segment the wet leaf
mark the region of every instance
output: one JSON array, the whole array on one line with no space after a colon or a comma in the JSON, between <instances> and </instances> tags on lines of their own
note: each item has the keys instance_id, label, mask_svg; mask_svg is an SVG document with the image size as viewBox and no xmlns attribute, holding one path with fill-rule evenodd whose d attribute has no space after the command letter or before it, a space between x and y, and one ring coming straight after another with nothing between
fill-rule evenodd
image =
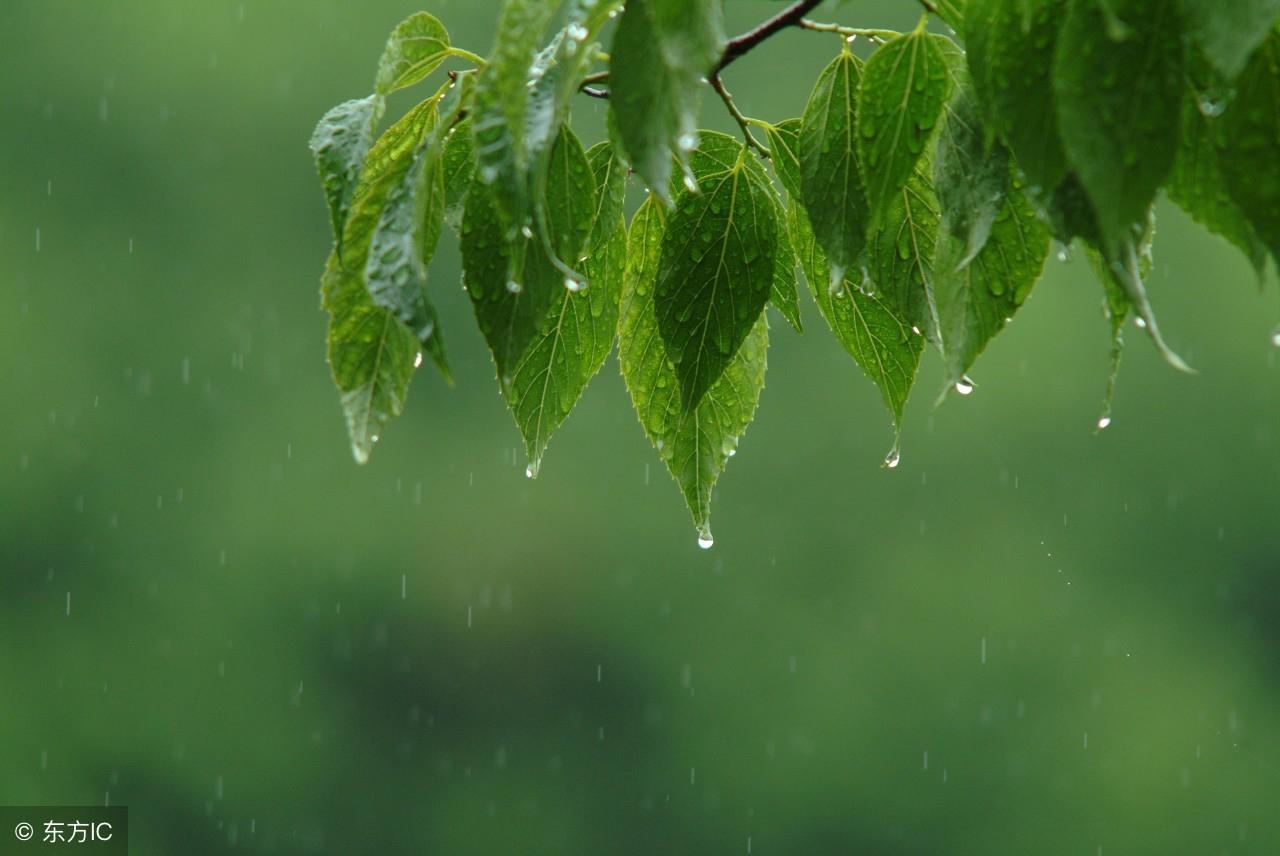
<instances>
[{"instance_id":1,"label":"wet leaf","mask_svg":"<svg viewBox=\"0 0 1280 856\"><path fill-rule=\"evenodd\" d=\"M1066 0L968 0L965 9L965 41L970 75L987 124L1011 148L1034 196L1048 195L1062 180L1068 168L1060 139L1052 78L1058 33L1066 7Z\"/></svg>"},{"instance_id":2,"label":"wet leaf","mask_svg":"<svg viewBox=\"0 0 1280 856\"><path fill-rule=\"evenodd\" d=\"M957 89L945 109L942 127L939 134L933 175L939 207L954 234L965 241L965 252L959 266L967 265L985 246L997 215L1003 205L1010 179L1010 157L1002 144L992 142L989 147L976 99L971 89L963 87Z\"/></svg>"},{"instance_id":3,"label":"wet leaf","mask_svg":"<svg viewBox=\"0 0 1280 856\"><path fill-rule=\"evenodd\" d=\"M378 66L375 87L377 93L384 96L417 83L434 71L449 55L450 44L447 30L439 20L427 12L417 12L404 20L394 29L388 39Z\"/></svg>"},{"instance_id":4,"label":"wet leaf","mask_svg":"<svg viewBox=\"0 0 1280 856\"><path fill-rule=\"evenodd\" d=\"M509 236L525 224L530 212L528 177L529 161L525 140L526 114L529 101L527 81L538 43L558 5L557 0L505 0L497 25L494 47L487 65L480 73L475 98L473 125L479 183L488 187L503 234Z\"/></svg>"},{"instance_id":5,"label":"wet leaf","mask_svg":"<svg viewBox=\"0 0 1280 856\"><path fill-rule=\"evenodd\" d=\"M901 432L903 411L913 385L924 344L924 338L912 330L912 322L884 299L883 294L865 294L860 283L846 279L834 293L829 284L829 266L821 248L817 245L804 210L793 201L789 205L789 224L809 289L824 320L844 349L877 388L893 419L895 436Z\"/></svg>"},{"instance_id":6,"label":"wet leaf","mask_svg":"<svg viewBox=\"0 0 1280 856\"><path fill-rule=\"evenodd\" d=\"M933 293L934 254L937 243L939 216L938 204L930 177L932 169L926 158L918 163L914 174L895 199L882 223L871 234L866 253L866 283L861 282L862 272L848 278L861 288L874 290L881 302L910 327L915 326L932 342L938 343L937 313Z\"/></svg>"},{"instance_id":7,"label":"wet leaf","mask_svg":"<svg viewBox=\"0 0 1280 856\"><path fill-rule=\"evenodd\" d=\"M1258 236L1280 264L1280 170L1276 167L1280 154L1280 30L1276 30L1253 56L1237 81L1238 93L1222 117L1223 132L1219 140L1220 166L1231 196L1249 220Z\"/></svg>"},{"instance_id":8,"label":"wet leaf","mask_svg":"<svg viewBox=\"0 0 1280 856\"><path fill-rule=\"evenodd\" d=\"M1054 91L1065 152L1093 206L1101 242L1109 255L1116 255L1135 223L1142 223L1158 189L1170 172L1177 153L1185 53L1180 22L1174 4L1144 0L1108 0L1105 10L1100 0L1081 0L1070 5L1060 33L1054 70Z\"/></svg>"},{"instance_id":9,"label":"wet leaf","mask_svg":"<svg viewBox=\"0 0 1280 856\"><path fill-rule=\"evenodd\" d=\"M1234 78L1243 70L1251 54L1261 45L1280 18L1280 0L1229 0L1225 2L1209 2L1205 0L1180 0L1178 5L1185 20L1187 33L1199 44L1208 59L1220 73L1229 79Z\"/></svg>"},{"instance_id":10,"label":"wet leaf","mask_svg":"<svg viewBox=\"0 0 1280 856\"><path fill-rule=\"evenodd\" d=\"M692 514L702 545L711 546L710 509L713 488L754 415L764 383L768 334L767 319L760 314L744 342L692 412L687 414L681 404L678 381L671 357L658 330L654 299L666 217L662 208L652 196L635 215L630 228L619 331L621 371L641 425L674 478Z\"/></svg>"},{"instance_id":11,"label":"wet leaf","mask_svg":"<svg viewBox=\"0 0 1280 856\"><path fill-rule=\"evenodd\" d=\"M988 241L972 261L962 266L968 247L966 236L944 217L940 224L935 270L935 293L948 389L963 378L977 357L1023 304L1043 270L1050 243L1048 228L1039 220L1023 192L1013 192L1006 196L993 223Z\"/></svg>"},{"instance_id":12,"label":"wet leaf","mask_svg":"<svg viewBox=\"0 0 1280 856\"><path fill-rule=\"evenodd\" d=\"M943 39L918 28L915 32L897 37L876 50L867 61L859 91L857 113L857 146L872 226L878 225L911 177L917 162L925 153L951 89Z\"/></svg>"},{"instance_id":13,"label":"wet leaf","mask_svg":"<svg viewBox=\"0 0 1280 856\"><path fill-rule=\"evenodd\" d=\"M798 141L800 168L801 197L818 244L822 248L832 268L832 281L840 282L845 271L857 263L865 245L869 215L857 151L857 100L861 77L860 62L846 49L822 71L806 104Z\"/></svg>"},{"instance_id":14,"label":"wet leaf","mask_svg":"<svg viewBox=\"0 0 1280 856\"><path fill-rule=\"evenodd\" d=\"M701 187L698 193L682 190L666 223L657 273L654 302L659 332L675 365L683 406L690 414L727 366L755 324L769 298L775 275L778 226L772 188L763 170L744 145L725 135L707 131L689 164Z\"/></svg>"},{"instance_id":15,"label":"wet leaf","mask_svg":"<svg viewBox=\"0 0 1280 856\"><path fill-rule=\"evenodd\" d=\"M351 199L355 189L378 122L384 110L384 98L375 94L365 98L348 101L329 110L321 119L314 130L309 145L319 173L330 213L332 230L339 255L343 252L344 228Z\"/></svg>"},{"instance_id":16,"label":"wet leaf","mask_svg":"<svg viewBox=\"0 0 1280 856\"><path fill-rule=\"evenodd\" d=\"M767 128L768 143L772 154L771 161L778 179L789 196L798 199L803 199L799 149L802 120L798 118L784 120Z\"/></svg>"},{"instance_id":17,"label":"wet leaf","mask_svg":"<svg viewBox=\"0 0 1280 856\"><path fill-rule=\"evenodd\" d=\"M771 287L769 302L798 333L803 333L803 325L801 320L797 282L797 258L789 231L786 227L786 213L779 204L774 213L778 224L774 275Z\"/></svg>"},{"instance_id":18,"label":"wet leaf","mask_svg":"<svg viewBox=\"0 0 1280 856\"><path fill-rule=\"evenodd\" d=\"M623 213L626 188L626 166L617 158L613 145L606 141L595 144L586 153L596 187L595 202L592 218L592 227L587 249L592 250L602 245L610 239L613 230L618 227L618 219Z\"/></svg>"},{"instance_id":19,"label":"wet leaf","mask_svg":"<svg viewBox=\"0 0 1280 856\"><path fill-rule=\"evenodd\" d=\"M668 182L672 167L671 152L683 163L697 143L697 106L703 80L719 59L724 43L721 0L629 0L619 23L612 42L610 70L610 110L631 166L650 189L669 202Z\"/></svg>"},{"instance_id":20,"label":"wet leaf","mask_svg":"<svg viewBox=\"0 0 1280 856\"><path fill-rule=\"evenodd\" d=\"M466 195L473 180L475 169L475 155L474 142L470 119L463 119L448 134L445 139L443 157L443 167L445 187L445 221L456 231L460 226Z\"/></svg>"},{"instance_id":21,"label":"wet leaf","mask_svg":"<svg viewBox=\"0 0 1280 856\"><path fill-rule=\"evenodd\" d=\"M565 278L548 259L542 239L532 230L508 241L490 189L477 180L468 193L462 226L461 246L465 282L479 326L492 352L501 387L506 391L512 381L515 368L532 342L546 329L551 308L565 287ZM562 128L548 167L548 239L564 257L577 258L588 237L594 205L594 183L581 144L568 128Z\"/></svg>"}]
</instances>

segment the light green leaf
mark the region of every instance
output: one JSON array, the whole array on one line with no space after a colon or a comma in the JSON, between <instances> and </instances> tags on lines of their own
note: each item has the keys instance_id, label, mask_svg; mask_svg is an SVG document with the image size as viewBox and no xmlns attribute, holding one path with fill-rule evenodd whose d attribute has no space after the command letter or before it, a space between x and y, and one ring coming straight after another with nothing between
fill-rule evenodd
<instances>
[{"instance_id":1,"label":"light green leaf","mask_svg":"<svg viewBox=\"0 0 1280 856\"><path fill-rule=\"evenodd\" d=\"M858 287L865 291L874 291L882 303L909 326L915 328L932 342L939 343L937 313L933 293L934 252L936 248L940 215L930 176L932 170L927 158L921 160L908 183L898 194L882 223L871 233L866 254L866 267Z\"/></svg>"},{"instance_id":2,"label":"light green leaf","mask_svg":"<svg viewBox=\"0 0 1280 856\"><path fill-rule=\"evenodd\" d=\"M1280 18L1280 0L1180 0L1179 7L1186 24L1186 31L1199 45L1215 68L1228 79L1235 78L1244 68L1251 54L1261 45Z\"/></svg>"},{"instance_id":3,"label":"light green leaf","mask_svg":"<svg viewBox=\"0 0 1280 856\"><path fill-rule=\"evenodd\" d=\"M701 186L700 192L682 191L675 200L675 207L666 224L656 280L654 302L659 332L674 363L685 412L692 414L708 389L715 383L755 324L769 298L775 270L778 225L772 188L764 171L744 145L723 134L706 132L689 165Z\"/></svg>"},{"instance_id":4,"label":"light green leaf","mask_svg":"<svg viewBox=\"0 0 1280 856\"><path fill-rule=\"evenodd\" d=\"M799 151L802 120L798 118L792 118L767 127L766 132L768 137L771 154L771 162L778 178L789 196L796 199L802 199L802 175Z\"/></svg>"},{"instance_id":5,"label":"light green leaf","mask_svg":"<svg viewBox=\"0 0 1280 856\"><path fill-rule=\"evenodd\" d=\"M909 180L918 161L924 153L950 93L951 85L942 38L918 28L915 32L897 37L876 50L866 63L859 92L857 112L858 161L861 168L872 226L878 225Z\"/></svg>"},{"instance_id":6,"label":"light green leaf","mask_svg":"<svg viewBox=\"0 0 1280 856\"><path fill-rule=\"evenodd\" d=\"M778 223L775 262L775 270L770 293L769 302L798 333L803 333L803 326L800 314L797 280L797 258L789 231L786 227L786 213L776 201L775 217Z\"/></svg>"},{"instance_id":7,"label":"light green leaf","mask_svg":"<svg viewBox=\"0 0 1280 856\"><path fill-rule=\"evenodd\" d=\"M475 148L470 119L464 119L456 124L447 135L444 142L443 165L445 188L445 221L455 230L460 228L465 199L474 178L475 166Z\"/></svg>"},{"instance_id":8,"label":"light green leaf","mask_svg":"<svg viewBox=\"0 0 1280 856\"><path fill-rule=\"evenodd\" d=\"M340 260L336 251L330 255L322 281L322 304L330 315L327 344L331 373L339 390L355 460L364 464L387 423L401 412L420 346L416 337L391 313L373 303L363 278L371 239L392 189L401 184L412 165L414 153L433 120L436 102L428 99L417 106L389 128L370 149L344 231L345 254Z\"/></svg>"},{"instance_id":9,"label":"light green leaf","mask_svg":"<svg viewBox=\"0 0 1280 856\"><path fill-rule=\"evenodd\" d=\"M998 143L988 145L976 99L971 89L959 87L947 105L937 144L933 181L940 208L954 235L965 241L965 252L960 264L961 268L974 258L986 244L996 217L1003 205L1010 179L1010 161L1008 150Z\"/></svg>"},{"instance_id":10,"label":"light green leaf","mask_svg":"<svg viewBox=\"0 0 1280 856\"><path fill-rule=\"evenodd\" d=\"M1189 87L1182 103L1181 131L1178 155L1166 189L1170 198L1209 230L1225 238L1241 250L1261 277L1265 266L1267 250L1230 194L1225 177L1221 169L1215 140L1223 131L1221 118L1206 116L1202 104L1207 96ZM1258 180L1261 175L1255 174L1250 180Z\"/></svg>"},{"instance_id":11,"label":"light green leaf","mask_svg":"<svg viewBox=\"0 0 1280 856\"><path fill-rule=\"evenodd\" d=\"M674 151L682 164L697 144L696 114L701 82L719 60L724 43L721 0L631 0L626 5L612 42L610 69L610 111L633 169L653 192L669 203L668 182L672 167L670 153Z\"/></svg>"},{"instance_id":12,"label":"light green leaf","mask_svg":"<svg viewBox=\"0 0 1280 856\"><path fill-rule=\"evenodd\" d=\"M606 140L592 146L587 152L587 157L596 186L595 204L592 216L592 228L588 243L588 250L594 250L609 240L623 213L626 189L627 168L617 157L613 145ZM622 224L625 230L625 219Z\"/></svg>"},{"instance_id":13,"label":"light green leaf","mask_svg":"<svg viewBox=\"0 0 1280 856\"><path fill-rule=\"evenodd\" d=\"M966 10L966 0L935 0L934 4L937 10L938 16L950 27L953 32L960 33L964 31L964 18Z\"/></svg>"},{"instance_id":14,"label":"light green leaf","mask_svg":"<svg viewBox=\"0 0 1280 856\"><path fill-rule=\"evenodd\" d=\"M1011 148L1034 196L1047 196L1061 182L1068 168L1060 139L1052 78L1058 34L1067 0L970 0L966 3L964 36L970 74L988 126Z\"/></svg>"},{"instance_id":15,"label":"light green leaf","mask_svg":"<svg viewBox=\"0 0 1280 856\"><path fill-rule=\"evenodd\" d=\"M490 189L477 181L468 194L463 220L461 242L465 282L479 325L492 352L502 388L506 391L513 379L513 372L530 344L545 330L558 291L566 290L566 281L547 256L542 238L533 231L508 241ZM594 205L594 182L579 140L564 126L553 149L548 169L548 241L562 257L578 258L588 236Z\"/></svg>"},{"instance_id":16,"label":"light green leaf","mask_svg":"<svg viewBox=\"0 0 1280 856\"><path fill-rule=\"evenodd\" d=\"M824 320L844 349L878 389L892 417L895 431L895 451L901 428L904 408L914 382L924 343L924 338L912 329L912 322L886 301L883 294L866 294L859 285L846 279L835 292L829 286L829 266L821 249L816 243L805 211L792 200L789 206L789 223L795 246L811 293Z\"/></svg>"},{"instance_id":17,"label":"light green leaf","mask_svg":"<svg viewBox=\"0 0 1280 856\"><path fill-rule=\"evenodd\" d=\"M355 191L377 124L384 110L384 98L375 94L365 98L348 101L329 110L320 120L313 132L309 145L319 173L330 212L332 230L339 255L343 253L344 229L352 195Z\"/></svg>"},{"instance_id":18,"label":"light green leaf","mask_svg":"<svg viewBox=\"0 0 1280 856\"><path fill-rule=\"evenodd\" d=\"M389 37L378 65L375 87L377 93L384 96L422 81L449 56L450 44L447 30L438 19L426 12L417 12L399 23Z\"/></svg>"},{"instance_id":19,"label":"light green leaf","mask_svg":"<svg viewBox=\"0 0 1280 856\"><path fill-rule=\"evenodd\" d=\"M712 490L754 415L764 383L768 337L767 319L761 314L748 336L692 413L683 412L674 364L659 333L655 315L654 296L664 231L664 211L652 196L636 214L631 224L619 330L621 371L643 429L674 478L692 514L702 547L711 547L710 511Z\"/></svg>"},{"instance_id":20,"label":"light green leaf","mask_svg":"<svg viewBox=\"0 0 1280 856\"><path fill-rule=\"evenodd\" d=\"M526 113L529 99L527 82L537 45L558 5L557 0L506 0L498 21L494 46L489 62L480 73L475 99L473 122L479 183L490 189L495 211L504 236L513 236L526 222L529 216L528 155L525 141Z\"/></svg>"},{"instance_id":21,"label":"light green leaf","mask_svg":"<svg viewBox=\"0 0 1280 856\"><path fill-rule=\"evenodd\" d=\"M1219 144L1219 161L1228 189L1236 203L1248 218L1260 239L1280 264L1280 169L1276 166L1280 157L1280 30L1276 30L1254 54L1236 82L1238 93L1222 117L1223 131Z\"/></svg>"},{"instance_id":22,"label":"light green leaf","mask_svg":"<svg viewBox=\"0 0 1280 856\"><path fill-rule=\"evenodd\" d=\"M865 244L869 215L858 159L856 142L857 100L861 77L860 62L846 49L821 72L804 111L798 143L802 200L817 241L824 251L832 269L831 282L840 283L845 272L857 262Z\"/></svg>"},{"instance_id":23,"label":"light green leaf","mask_svg":"<svg viewBox=\"0 0 1280 856\"><path fill-rule=\"evenodd\" d=\"M966 265L960 266L967 253L967 238L944 218L941 224L935 270L935 293L948 388L961 381L979 354L1021 306L1042 273L1050 243L1049 233L1022 192L1016 191L1007 195L995 220L984 248Z\"/></svg>"},{"instance_id":24,"label":"light green leaf","mask_svg":"<svg viewBox=\"0 0 1280 856\"><path fill-rule=\"evenodd\" d=\"M1151 250L1154 234L1154 210L1149 208L1142 221L1133 225L1114 253L1103 247L1098 248L1108 274L1104 281L1113 317L1119 315L1123 321L1123 314L1116 310L1121 304L1121 296L1150 338L1163 359L1174 368L1184 372L1193 373L1193 369L1165 343L1147 293L1145 283L1152 264Z\"/></svg>"},{"instance_id":25,"label":"light green leaf","mask_svg":"<svg viewBox=\"0 0 1280 856\"><path fill-rule=\"evenodd\" d=\"M1135 223L1142 223L1159 187L1169 175L1177 153L1185 51L1175 3L1142 0L1105 0L1081 0L1071 3L1059 36L1054 72L1054 91L1065 152L1092 204L1102 245L1108 255L1115 256Z\"/></svg>"}]
</instances>

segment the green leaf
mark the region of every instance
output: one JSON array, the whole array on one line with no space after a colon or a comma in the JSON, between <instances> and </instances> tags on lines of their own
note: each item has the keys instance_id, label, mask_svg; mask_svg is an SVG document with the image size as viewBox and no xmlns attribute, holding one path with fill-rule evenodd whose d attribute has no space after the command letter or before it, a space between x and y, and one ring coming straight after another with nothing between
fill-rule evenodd
<instances>
[{"instance_id":1,"label":"green leaf","mask_svg":"<svg viewBox=\"0 0 1280 856\"><path fill-rule=\"evenodd\" d=\"M938 16L956 33L962 33L964 29L964 21L966 9L966 0L935 0L934 5L936 7Z\"/></svg>"},{"instance_id":2,"label":"green leaf","mask_svg":"<svg viewBox=\"0 0 1280 856\"><path fill-rule=\"evenodd\" d=\"M1006 195L984 248L967 264L963 264L968 248L966 236L944 217L941 223L935 269L935 293L948 388L962 381L974 361L1023 303L1043 271L1050 241L1048 229L1039 219L1024 194L1019 191Z\"/></svg>"},{"instance_id":3,"label":"green leaf","mask_svg":"<svg viewBox=\"0 0 1280 856\"><path fill-rule=\"evenodd\" d=\"M778 222L774 277L772 281L769 302L799 334L804 332L800 312L797 282L797 258L789 231L785 226L786 214L779 203L775 202L775 218Z\"/></svg>"},{"instance_id":4,"label":"green leaf","mask_svg":"<svg viewBox=\"0 0 1280 856\"><path fill-rule=\"evenodd\" d=\"M1265 40L1280 17L1280 0L1228 0L1224 2L1211 2L1207 0L1181 0L1178 4L1186 24L1186 30L1199 45L1215 68L1228 79L1235 78L1244 68L1250 56Z\"/></svg>"},{"instance_id":5,"label":"green leaf","mask_svg":"<svg viewBox=\"0 0 1280 856\"><path fill-rule=\"evenodd\" d=\"M566 281L547 256L544 241L533 229L508 241L491 189L477 181L469 192L463 219L461 243L465 282L479 325L492 352L502 388L506 390L512 382L514 369L535 338L545 331L551 310L560 291L566 290ZM561 256L577 259L588 237L594 205L594 182L581 144L568 128L563 126L548 165L548 241Z\"/></svg>"},{"instance_id":6,"label":"green leaf","mask_svg":"<svg viewBox=\"0 0 1280 856\"><path fill-rule=\"evenodd\" d=\"M1244 71L1237 80L1238 94L1222 116L1223 132L1219 142L1219 161L1229 192L1251 223L1258 236L1280 264L1280 169L1276 166L1280 153L1280 31L1275 31L1253 55Z\"/></svg>"},{"instance_id":7,"label":"green leaf","mask_svg":"<svg viewBox=\"0 0 1280 856\"><path fill-rule=\"evenodd\" d=\"M988 126L1009 145L1035 196L1048 195L1061 182L1068 169L1060 138L1052 78L1058 34L1067 0L967 0L964 33L970 74Z\"/></svg>"},{"instance_id":8,"label":"green leaf","mask_svg":"<svg viewBox=\"0 0 1280 856\"><path fill-rule=\"evenodd\" d=\"M1142 221L1133 225L1114 252L1104 247L1097 248L1094 264L1099 271L1107 298L1108 311L1115 332L1131 312L1136 316L1135 320L1147 333L1163 359L1175 369L1190 373L1195 372L1164 340L1146 291L1145 282L1152 266L1151 249L1154 237L1154 210L1149 208Z\"/></svg>"},{"instance_id":9,"label":"green leaf","mask_svg":"<svg viewBox=\"0 0 1280 856\"><path fill-rule=\"evenodd\" d=\"M1054 91L1065 152L1092 204L1101 240L1109 255L1115 255L1135 224L1143 221L1158 189L1170 173L1177 153L1185 51L1175 4L1145 0L1105 0L1080 0L1071 4L1059 36L1054 73Z\"/></svg>"},{"instance_id":10,"label":"green leaf","mask_svg":"<svg viewBox=\"0 0 1280 856\"><path fill-rule=\"evenodd\" d=\"M375 94L365 98L348 101L329 110L320 120L313 132L309 145L318 170L330 212L331 224L338 253L342 255L344 240L344 228L351 199L355 189L378 122L384 110L384 98Z\"/></svg>"},{"instance_id":11,"label":"green leaf","mask_svg":"<svg viewBox=\"0 0 1280 856\"><path fill-rule=\"evenodd\" d=\"M623 213L625 199L627 168L617 157L613 145L606 140L592 146L587 152L587 157L596 187L595 202L592 218L592 228L588 243L588 250L597 249L609 240ZM622 224L625 230L625 219Z\"/></svg>"},{"instance_id":12,"label":"green leaf","mask_svg":"<svg viewBox=\"0 0 1280 856\"><path fill-rule=\"evenodd\" d=\"M683 165L697 144L697 107L702 81L719 60L724 43L721 0L629 0L619 23L612 44L610 66L610 111L633 169L653 192L669 203L668 182L672 167L670 153L674 151Z\"/></svg>"},{"instance_id":13,"label":"green leaf","mask_svg":"<svg viewBox=\"0 0 1280 856\"><path fill-rule=\"evenodd\" d=\"M895 199L882 223L871 234L867 250L864 280L859 286L864 291L875 291L882 303L909 327L913 327L935 343L939 341L937 315L933 292L934 253L936 248L940 215L930 176L932 171L927 158L918 163L914 174Z\"/></svg>"},{"instance_id":14,"label":"green leaf","mask_svg":"<svg viewBox=\"0 0 1280 856\"><path fill-rule=\"evenodd\" d=\"M1010 180L1010 160L1008 150L996 142L988 146L976 98L969 88L959 88L948 103L938 139L933 182L937 195L939 207L953 234L965 241L965 252L959 266L967 265L985 246L997 215L1003 205Z\"/></svg>"},{"instance_id":15,"label":"green leaf","mask_svg":"<svg viewBox=\"0 0 1280 856\"><path fill-rule=\"evenodd\" d=\"M653 299L664 238L664 211L651 196L634 216L630 229L619 331L621 371L643 429L674 478L692 514L702 547L711 547L710 510L712 490L754 415L764 383L768 337L767 319L762 315L756 320L750 334L692 413L686 414L681 405L673 361L658 330Z\"/></svg>"},{"instance_id":16,"label":"green leaf","mask_svg":"<svg viewBox=\"0 0 1280 856\"><path fill-rule=\"evenodd\" d=\"M772 188L761 166L744 145L723 134L706 132L689 165L701 186L700 192L682 191L666 224L655 286L654 302L659 332L674 363L685 411L691 414L750 333L769 298L775 272L778 227Z\"/></svg>"},{"instance_id":17,"label":"green leaf","mask_svg":"<svg viewBox=\"0 0 1280 856\"><path fill-rule=\"evenodd\" d=\"M400 185L413 165L413 155L433 120L436 107L433 98L416 106L386 131L369 151L344 231L345 253L340 259L336 251L330 255L322 281L322 303L330 315L327 343L328 357L333 378L339 390L355 460L363 464L389 421L401 413L420 347L417 338L390 312L374 304L364 278L370 242L392 189Z\"/></svg>"},{"instance_id":18,"label":"green leaf","mask_svg":"<svg viewBox=\"0 0 1280 856\"><path fill-rule=\"evenodd\" d=\"M529 99L527 83L537 44L558 4L555 0L506 0L499 18L491 58L480 74L475 99L473 123L479 182L490 189L503 236L511 236L525 224L529 214L528 157L525 141L526 113Z\"/></svg>"},{"instance_id":19,"label":"green leaf","mask_svg":"<svg viewBox=\"0 0 1280 856\"><path fill-rule=\"evenodd\" d=\"M824 251L832 269L831 283L839 283L848 269L857 262L865 245L869 214L858 159L856 142L857 100L861 77L860 62L845 49L820 74L804 111L798 142L802 199L817 241Z\"/></svg>"},{"instance_id":20,"label":"green leaf","mask_svg":"<svg viewBox=\"0 0 1280 856\"><path fill-rule=\"evenodd\" d=\"M417 12L399 23L389 37L378 65L375 87L377 93L384 96L422 81L449 56L450 44L447 30L438 19L426 12Z\"/></svg>"},{"instance_id":21,"label":"green leaf","mask_svg":"<svg viewBox=\"0 0 1280 856\"><path fill-rule=\"evenodd\" d=\"M790 197L797 199L803 199L801 174L802 175L799 151L802 120L798 118L792 118L767 127L766 131L772 156L771 161L779 180Z\"/></svg>"},{"instance_id":22,"label":"green leaf","mask_svg":"<svg viewBox=\"0 0 1280 856\"><path fill-rule=\"evenodd\" d=\"M1242 251L1261 278L1265 265L1267 250L1229 193L1214 138L1222 133L1221 120L1206 115L1202 106L1204 97L1189 87L1183 100L1179 151L1167 187L1170 198L1206 228L1228 240ZM1260 173L1251 178L1257 181Z\"/></svg>"},{"instance_id":23,"label":"green leaf","mask_svg":"<svg viewBox=\"0 0 1280 856\"><path fill-rule=\"evenodd\" d=\"M611 351L617 325L619 296L626 257L626 233L621 213L616 213L615 223L603 245L588 259L585 268L590 280L590 286L574 293L563 287L554 292L548 322L533 340L516 365L506 397L524 440L529 463L525 474L536 478L551 435L565 420L590 380L600 369Z\"/></svg>"},{"instance_id":24,"label":"green leaf","mask_svg":"<svg viewBox=\"0 0 1280 856\"><path fill-rule=\"evenodd\" d=\"M952 87L941 38L918 28L915 32L895 38L876 50L866 63L858 96L857 119L858 161L862 171L872 226L878 225L910 178L934 131Z\"/></svg>"},{"instance_id":25,"label":"green leaf","mask_svg":"<svg viewBox=\"0 0 1280 856\"><path fill-rule=\"evenodd\" d=\"M792 200L788 219L794 242L811 293L824 320L844 349L877 388L892 417L895 431L895 451L901 430L904 407L914 382L924 343L923 337L913 330L911 320L903 315L880 294L868 294L858 285L846 279L835 292L829 287L829 266L823 252L816 242L805 211ZM892 452L886 462L892 463L895 459Z\"/></svg>"},{"instance_id":26,"label":"green leaf","mask_svg":"<svg viewBox=\"0 0 1280 856\"><path fill-rule=\"evenodd\" d=\"M456 230L460 228L465 199L474 178L475 166L475 150L471 122L469 118L456 123L445 138L443 156L443 165L445 188L445 221Z\"/></svg>"}]
</instances>

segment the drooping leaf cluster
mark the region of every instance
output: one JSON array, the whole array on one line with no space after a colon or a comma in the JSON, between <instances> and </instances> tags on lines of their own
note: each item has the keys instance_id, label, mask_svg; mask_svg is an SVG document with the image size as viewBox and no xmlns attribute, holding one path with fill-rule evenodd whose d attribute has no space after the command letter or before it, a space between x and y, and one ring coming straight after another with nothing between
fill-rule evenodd
<instances>
[{"instance_id":1,"label":"drooping leaf cluster","mask_svg":"<svg viewBox=\"0 0 1280 856\"><path fill-rule=\"evenodd\" d=\"M887 466L896 466L903 413L927 344L942 355L949 390L971 392L970 367L1031 294L1053 244L1081 243L1098 272L1112 337L1113 366L1101 426L1106 426L1125 319L1133 318L1172 365L1187 367L1163 340L1146 289L1154 230L1153 206L1161 189L1196 220L1240 249L1262 277L1267 258L1280 256L1280 0L949 0L927 3L919 25L907 34L814 22L804 17L819 1L800 0L737 39L726 39L719 0L619 0L504 0L488 59L452 46L446 28L428 12L415 13L393 29L376 70L373 93L326 112L311 139L335 240L322 279L322 304L329 314L328 353L357 461L364 462L388 422L402 411L411 377L426 356L452 383L428 269L446 224L459 236L466 290L536 476L550 439L614 348L640 424L675 479L708 547L711 491L753 417L763 388L769 333L766 303L799 332L801 277L827 327L883 397L895 431ZM836 49L794 117L771 122L745 117L725 89L720 72L775 32L794 25ZM609 139L586 149L571 128L572 105L585 94L609 99ZM742 129L742 138L698 130L697 105L708 82ZM433 78L439 87L379 133L388 95ZM626 221L628 181L646 197ZM934 14L955 38L928 28Z\"/></svg>"}]
</instances>

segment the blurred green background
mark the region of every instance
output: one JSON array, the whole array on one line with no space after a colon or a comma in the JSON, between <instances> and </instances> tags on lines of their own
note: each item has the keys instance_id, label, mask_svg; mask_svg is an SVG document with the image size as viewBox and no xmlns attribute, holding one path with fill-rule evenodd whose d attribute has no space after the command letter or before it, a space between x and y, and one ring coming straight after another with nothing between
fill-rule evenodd
<instances>
[{"instance_id":1,"label":"blurred green background","mask_svg":"<svg viewBox=\"0 0 1280 856\"><path fill-rule=\"evenodd\" d=\"M1027 307L975 367L976 393L932 409L941 374L931 354L911 406L900 468L880 468L891 436L879 399L805 302L805 337L776 322L762 410L717 491L714 550L700 551L679 494L639 429L612 359L552 444L541 478L530 483L447 242L432 272L459 386L423 371L368 467L353 465L325 363L317 287L329 230L305 140L327 106L367 92L385 33L422 2L5 0L0 14L0 696L0 804L129 804L135 853L730 854L967 853L977 854L1280 853L1280 524L1280 369L1269 339L1280 313L1274 279L1262 293L1240 257L1163 204L1151 290L1168 337L1201 373L1186 377L1166 368L1132 328L1112 428L1095 435L1109 349L1098 289L1083 258L1051 264ZM828 35L787 32L732 68L726 77L745 112L773 120L795 115L836 43ZM487 53L496 2L429 0L461 46ZM853 25L910 27L918 7L888 0L825 6L820 16ZM732 0L732 31L765 18L779 3ZM574 120L590 142L600 137L602 105L584 97ZM718 103L705 103L705 125L733 131Z\"/></svg>"}]
</instances>

